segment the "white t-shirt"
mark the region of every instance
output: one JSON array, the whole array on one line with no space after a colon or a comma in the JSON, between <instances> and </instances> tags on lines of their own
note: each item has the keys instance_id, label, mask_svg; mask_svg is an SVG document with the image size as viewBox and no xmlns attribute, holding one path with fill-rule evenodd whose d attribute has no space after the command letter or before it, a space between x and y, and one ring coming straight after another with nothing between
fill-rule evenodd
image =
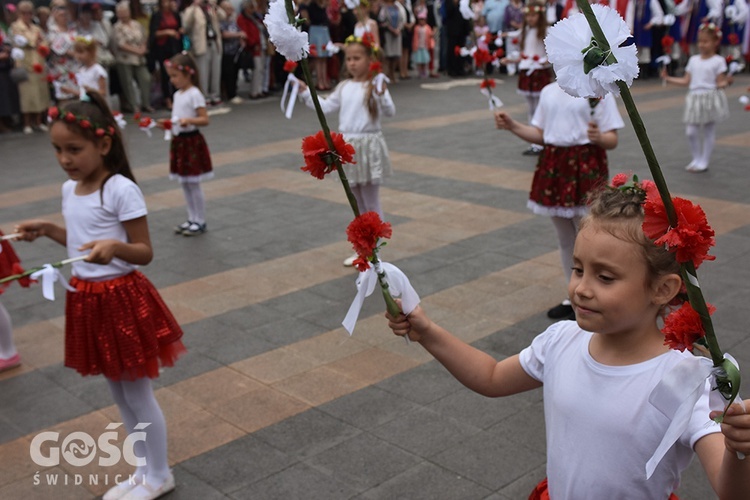
<instances>
[{"instance_id":1,"label":"white t-shirt","mask_svg":"<svg viewBox=\"0 0 750 500\"><path fill-rule=\"evenodd\" d=\"M542 130L545 144L567 147L586 144L590 142L587 135L588 123L592 120L589 99L573 97L563 91L555 81L542 89L538 106L531 121L531 125ZM614 96L608 94L595 106L593 118L602 133L625 127L624 123L618 110Z\"/></svg>"},{"instance_id":2,"label":"white t-shirt","mask_svg":"<svg viewBox=\"0 0 750 500\"><path fill-rule=\"evenodd\" d=\"M191 86L189 89L176 91L173 98L172 119L190 118L194 118L198 116L197 109L206 107L205 97L197 87ZM188 132L197 130L196 125L189 125L185 126L179 126L179 132ZM176 122L173 126L173 132L178 130Z\"/></svg>"},{"instance_id":3,"label":"white t-shirt","mask_svg":"<svg viewBox=\"0 0 750 500\"><path fill-rule=\"evenodd\" d=\"M380 97L374 90L373 95L378 104L379 110L377 119L373 120L370 115L365 104L365 98L368 82L356 82L352 80L345 80L336 86L332 93L326 98L319 99L323 113L328 114L339 111L339 133L345 134L372 133L381 131L380 116L395 116L395 105L387 88ZM308 107L314 108L309 89L301 93L300 97Z\"/></svg>"},{"instance_id":4,"label":"white t-shirt","mask_svg":"<svg viewBox=\"0 0 750 500\"><path fill-rule=\"evenodd\" d=\"M523 368L531 377L543 383L544 404L547 444L547 470L550 497L556 500L605 499L666 499L678 487L680 474L689 464L693 456L693 446L703 436L720 431L720 427L709 419L709 387L708 383L693 412L688 428L666 454L650 479L646 480L645 466L660 443L671 421L648 402L650 393L668 371L692 354L673 350L642 363L624 366L608 366L595 361L589 353L589 343L593 334L580 329L575 321L563 321L553 325L533 340L531 345L520 353L520 361Z\"/></svg>"},{"instance_id":5,"label":"white t-shirt","mask_svg":"<svg viewBox=\"0 0 750 500\"><path fill-rule=\"evenodd\" d=\"M690 78L689 91L700 91L713 90L717 88L716 82L718 75L726 72L728 68L725 59L718 55L714 55L704 60L700 55L695 55L690 57L687 65L685 71L690 74Z\"/></svg>"},{"instance_id":6,"label":"white t-shirt","mask_svg":"<svg viewBox=\"0 0 750 500\"><path fill-rule=\"evenodd\" d=\"M547 58L546 51L543 40L539 40L536 28L529 28L526 32L521 54L521 59L518 64L518 70L525 70L534 66L539 67L539 63L546 63ZM535 55L538 59L536 62L534 59Z\"/></svg>"},{"instance_id":7,"label":"white t-shirt","mask_svg":"<svg viewBox=\"0 0 750 500\"><path fill-rule=\"evenodd\" d=\"M70 258L88 254L89 250L83 251L77 250L81 245L96 240L107 239L128 240L127 234L122 222L145 216L148 212L141 189L133 182L120 174L115 174L103 185L103 197L100 190L82 197L75 194L76 181L68 180L62 185L62 212L66 223L67 237L66 247ZM93 281L103 281L127 274L138 267L116 258L107 265L102 265L80 261L72 264L72 274L81 279Z\"/></svg>"},{"instance_id":8,"label":"white t-shirt","mask_svg":"<svg viewBox=\"0 0 750 500\"><path fill-rule=\"evenodd\" d=\"M105 94L108 94L108 81L107 83L108 76L107 72L100 64L96 63L87 68L85 67L80 69L76 74L76 79L77 83L80 88L91 88L99 92L99 79L104 76L105 80Z\"/></svg>"}]
</instances>

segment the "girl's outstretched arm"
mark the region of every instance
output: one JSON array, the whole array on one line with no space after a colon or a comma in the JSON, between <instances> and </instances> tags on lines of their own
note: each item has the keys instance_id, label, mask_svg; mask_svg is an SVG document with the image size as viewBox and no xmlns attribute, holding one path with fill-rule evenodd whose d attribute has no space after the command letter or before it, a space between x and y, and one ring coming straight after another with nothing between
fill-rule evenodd
<instances>
[{"instance_id":1,"label":"girl's outstretched arm","mask_svg":"<svg viewBox=\"0 0 750 500\"><path fill-rule=\"evenodd\" d=\"M528 142L541 145L544 145L543 131L540 129L531 125L524 124L512 119L508 114L503 111L495 111L495 118L496 128L504 130L508 130L520 138Z\"/></svg>"},{"instance_id":2,"label":"girl's outstretched arm","mask_svg":"<svg viewBox=\"0 0 750 500\"><path fill-rule=\"evenodd\" d=\"M739 404L735 403L730 408L721 425L722 433L713 433L702 438L695 444L695 450L718 497L722 500L742 500L750 497L750 416ZM749 457L743 459L738 458L737 451ZM745 400L745 407L750 411L750 400ZM721 412L712 412L711 418L718 416Z\"/></svg>"},{"instance_id":3,"label":"girl's outstretched arm","mask_svg":"<svg viewBox=\"0 0 750 500\"><path fill-rule=\"evenodd\" d=\"M665 66L661 68L660 74L661 78L663 78L665 82L674 84L682 86L688 86L690 83L690 72L685 72L684 76L678 77L668 76Z\"/></svg>"},{"instance_id":4,"label":"girl's outstretched arm","mask_svg":"<svg viewBox=\"0 0 750 500\"><path fill-rule=\"evenodd\" d=\"M79 250L90 250L86 261L106 265L115 257L132 264L139 265L147 265L152 260L153 254L146 216L122 222L126 230L129 240L125 242L115 239L95 240L82 245Z\"/></svg>"},{"instance_id":5,"label":"girl's outstretched arm","mask_svg":"<svg viewBox=\"0 0 750 500\"><path fill-rule=\"evenodd\" d=\"M13 232L20 233L19 240L32 242L39 237L45 236L64 246L66 245L67 232L65 228L44 220L30 220L19 223L15 227Z\"/></svg>"},{"instance_id":6,"label":"girl's outstretched arm","mask_svg":"<svg viewBox=\"0 0 750 500\"><path fill-rule=\"evenodd\" d=\"M465 343L431 321L418 305L407 317L402 314L395 318L386 313L390 327L397 336L408 335L411 340L418 342L443 365L457 380L470 389L482 395L489 397L507 396L540 387L541 383L529 376L521 366L518 354L498 362L487 354Z\"/></svg>"}]
</instances>

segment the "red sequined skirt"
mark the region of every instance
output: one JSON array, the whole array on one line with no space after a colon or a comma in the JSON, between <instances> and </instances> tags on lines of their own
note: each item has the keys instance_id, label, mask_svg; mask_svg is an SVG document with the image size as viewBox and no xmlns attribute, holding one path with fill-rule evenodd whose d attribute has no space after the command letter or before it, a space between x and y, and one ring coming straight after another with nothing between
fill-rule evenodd
<instances>
[{"instance_id":1,"label":"red sequined skirt","mask_svg":"<svg viewBox=\"0 0 750 500\"><path fill-rule=\"evenodd\" d=\"M518 77L518 92L525 95L532 94L538 94L547 85L553 81L552 69L546 68L544 69L538 69L534 71L529 75L527 74L527 70L519 70Z\"/></svg>"},{"instance_id":2,"label":"red sequined skirt","mask_svg":"<svg viewBox=\"0 0 750 500\"><path fill-rule=\"evenodd\" d=\"M20 261L9 241L0 241L0 279L11 275L23 273L24 271L21 266ZM0 285L0 295L12 282L13 281ZM19 280L19 284L26 287L30 285L28 278L24 280ZM0 231L0 237L4 234Z\"/></svg>"},{"instance_id":3,"label":"red sequined skirt","mask_svg":"<svg viewBox=\"0 0 750 500\"><path fill-rule=\"evenodd\" d=\"M548 489L548 482L546 477L537 485L529 496L529 500L550 500ZM673 492L667 500L680 500Z\"/></svg>"},{"instance_id":4,"label":"red sequined skirt","mask_svg":"<svg viewBox=\"0 0 750 500\"><path fill-rule=\"evenodd\" d=\"M171 140L170 149L170 175L173 177L178 177L184 180L192 180L197 181L211 177L213 173L211 157L208 147L203 135L198 130L190 132L182 133L176 136Z\"/></svg>"},{"instance_id":5,"label":"red sequined skirt","mask_svg":"<svg viewBox=\"0 0 750 500\"><path fill-rule=\"evenodd\" d=\"M65 366L73 368L83 375L102 375L113 380L133 380L144 377L158 378L160 366L171 366L186 350L180 339L184 333L151 282L140 271L133 271L127 275L101 282L86 281L73 277L70 283L78 292L66 292Z\"/></svg>"},{"instance_id":6,"label":"red sequined skirt","mask_svg":"<svg viewBox=\"0 0 750 500\"><path fill-rule=\"evenodd\" d=\"M606 152L603 148L592 144L574 146L566 147L546 145L540 155L533 179L529 200L530 207L537 213L570 218L582 215L578 210L585 211L587 193L608 181L608 162Z\"/></svg>"}]
</instances>

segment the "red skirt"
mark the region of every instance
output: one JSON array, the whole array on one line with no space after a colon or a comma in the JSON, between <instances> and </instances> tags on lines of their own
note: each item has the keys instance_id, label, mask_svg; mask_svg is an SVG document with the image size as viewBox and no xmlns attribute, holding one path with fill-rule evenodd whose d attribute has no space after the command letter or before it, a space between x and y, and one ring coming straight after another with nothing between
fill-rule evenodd
<instances>
[{"instance_id":1,"label":"red skirt","mask_svg":"<svg viewBox=\"0 0 750 500\"><path fill-rule=\"evenodd\" d=\"M552 82L553 78L551 69L546 68L544 69L538 69L534 71L529 75L527 74L527 70L519 70L518 83L518 92L524 94L538 94L547 85Z\"/></svg>"},{"instance_id":2,"label":"red skirt","mask_svg":"<svg viewBox=\"0 0 750 500\"><path fill-rule=\"evenodd\" d=\"M101 282L86 281L73 277L70 283L78 292L67 292L66 301L65 366L73 368L83 375L102 375L113 380L133 380L144 377L155 378L159 376L159 366L171 366L186 350L180 339L184 333L151 282L140 271L133 271L127 275Z\"/></svg>"},{"instance_id":3,"label":"red skirt","mask_svg":"<svg viewBox=\"0 0 750 500\"><path fill-rule=\"evenodd\" d=\"M170 146L170 174L177 177L198 180L209 177L213 170L211 158L206 141L200 131L195 130L191 132L182 133L172 138Z\"/></svg>"},{"instance_id":4,"label":"red skirt","mask_svg":"<svg viewBox=\"0 0 750 500\"><path fill-rule=\"evenodd\" d=\"M534 489L529 497L529 500L550 500L548 489L548 485L547 478L545 478ZM680 500L673 492L667 500Z\"/></svg>"},{"instance_id":5,"label":"red skirt","mask_svg":"<svg viewBox=\"0 0 750 500\"><path fill-rule=\"evenodd\" d=\"M554 208L564 210L586 206L586 196L592 190L607 182L608 178L608 164L606 152L603 148L590 144L566 147L546 145L540 155L533 179L529 201L537 206ZM557 215L552 212L548 215Z\"/></svg>"},{"instance_id":6,"label":"red skirt","mask_svg":"<svg viewBox=\"0 0 750 500\"><path fill-rule=\"evenodd\" d=\"M18 257L9 241L0 241L0 246L1 250L0 255L0 279L4 278L11 275L23 273L24 271L21 265ZM28 278L21 280L17 280L21 286L28 287L30 282ZM13 281L0 285L0 295L12 282ZM4 232L0 231L0 236L2 236Z\"/></svg>"}]
</instances>

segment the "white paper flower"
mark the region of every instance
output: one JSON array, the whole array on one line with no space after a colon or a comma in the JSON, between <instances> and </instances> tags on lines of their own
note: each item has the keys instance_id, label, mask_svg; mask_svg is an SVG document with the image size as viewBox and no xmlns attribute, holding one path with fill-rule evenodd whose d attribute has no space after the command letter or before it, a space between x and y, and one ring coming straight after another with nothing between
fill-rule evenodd
<instances>
[{"instance_id":1,"label":"white paper flower","mask_svg":"<svg viewBox=\"0 0 750 500\"><path fill-rule=\"evenodd\" d=\"M277 51L289 60L298 61L306 57L310 49L308 37L308 33L301 31L290 23L286 11L284 0L273 0L269 5L267 14L264 18L264 23L268 30L270 40L274 45Z\"/></svg>"},{"instance_id":2,"label":"white paper flower","mask_svg":"<svg viewBox=\"0 0 750 500\"><path fill-rule=\"evenodd\" d=\"M569 94L576 97L604 97L608 92L619 96L619 90L615 82L624 81L629 87L639 72L636 47L632 44L624 47L619 47L630 35L630 30L625 22L616 11L608 7L596 4L591 7L610 46L612 54L618 62L610 65L601 64L592 69L587 75L584 71L584 58L586 51L592 44L592 31L583 13L579 13L558 22L550 28L545 43L548 59L553 65L559 85Z\"/></svg>"}]
</instances>

